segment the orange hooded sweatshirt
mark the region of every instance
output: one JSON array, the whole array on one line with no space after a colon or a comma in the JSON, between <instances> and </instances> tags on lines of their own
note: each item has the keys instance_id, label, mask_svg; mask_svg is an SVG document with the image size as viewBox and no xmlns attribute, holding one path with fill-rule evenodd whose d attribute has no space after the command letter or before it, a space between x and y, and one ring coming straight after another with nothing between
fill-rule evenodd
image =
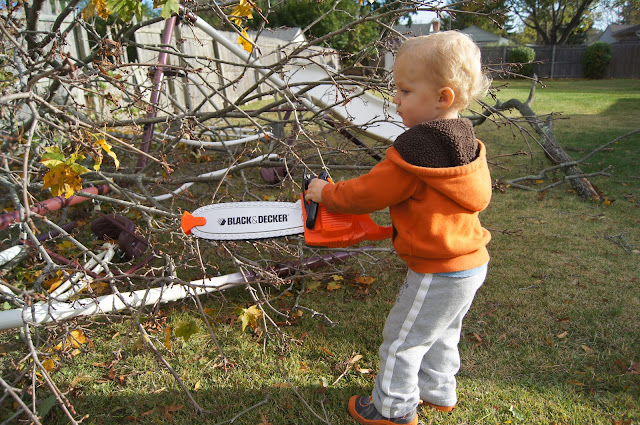
<instances>
[{"instance_id":1,"label":"orange hooded sweatshirt","mask_svg":"<svg viewBox=\"0 0 640 425\"><path fill-rule=\"evenodd\" d=\"M491 180L487 162L485 145L478 141L479 153L474 160L464 165L444 168L431 168L413 165L405 161L394 146L386 150L386 158L375 166L370 172L357 178L325 186L322 191L323 203L329 212L361 214L369 213L389 207L393 228L393 243L396 251L412 270L421 273L443 273L467 270L481 266L490 260L486 246L490 239L490 233L481 226L478 215L488 206L491 196Z\"/></svg>"}]
</instances>

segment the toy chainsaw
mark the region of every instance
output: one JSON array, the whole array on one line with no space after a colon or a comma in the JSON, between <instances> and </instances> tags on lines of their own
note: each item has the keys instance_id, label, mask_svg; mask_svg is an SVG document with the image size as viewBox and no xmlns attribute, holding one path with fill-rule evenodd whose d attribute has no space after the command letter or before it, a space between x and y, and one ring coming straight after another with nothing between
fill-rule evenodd
<instances>
[{"instance_id":1,"label":"toy chainsaw","mask_svg":"<svg viewBox=\"0 0 640 425\"><path fill-rule=\"evenodd\" d=\"M279 237L304 233L306 245L339 248L354 245L364 240L373 241L390 238L392 234L392 227L383 227L378 225L366 214L361 215L329 213L323 205L306 199L306 194L310 181L316 176L304 173L301 198L296 203L278 202L237 202L213 204L196 209L193 213L184 212L181 221L181 226L184 233L207 239L218 240L248 240ZM318 177L333 183L324 170Z\"/></svg>"}]
</instances>

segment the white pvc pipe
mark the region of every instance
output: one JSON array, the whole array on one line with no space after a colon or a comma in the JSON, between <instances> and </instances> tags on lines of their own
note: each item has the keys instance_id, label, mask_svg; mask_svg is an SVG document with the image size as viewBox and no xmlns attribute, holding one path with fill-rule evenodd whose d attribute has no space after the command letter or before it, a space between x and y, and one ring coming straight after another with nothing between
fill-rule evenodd
<instances>
[{"instance_id":1,"label":"white pvc pipe","mask_svg":"<svg viewBox=\"0 0 640 425\"><path fill-rule=\"evenodd\" d=\"M272 134L268 133L262 133L238 139L231 140L220 142L209 142L196 140L186 139L179 139L178 142L188 145L193 146L205 148L212 147L220 147L231 146L265 138L272 137ZM156 133L158 135L162 134Z\"/></svg>"},{"instance_id":2,"label":"white pvc pipe","mask_svg":"<svg viewBox=\"0 0 640 425\"><path fill-rule=\"evenodd\" d=\"M22 245L16 245L0 252L0 267L3 266L11 261L15 258L21 253L23 249L27 248Z\"/></svg>"},{"instance_id":3,"label":"white pvc pipe","mask_svg":"<svg viewBox=\"0 0 640 425\"><path fill-rule=\"evenodd\" d=\"M75 295L89 284L90 280L85 272L76 272L73 276L63 283L50 294L50 297L58 301L65 301ZM115 244L107 243L103 245L104 250L95 256L102 262L109 263L115 254ZM100 264L92 257L84 266L85 269L97 274L101 273L104 269L102 265Z\"/></svg>"},{"instance_id":4,"label":"white pvc pipe","mask_svg":"<svg viewBox=\"0 0 640 425\"><path fill-rule=\"evenodd\" d=\"M0 311L0 331L24 326L25 322L36 324L41 324L65 320L81 316L89 316L97 314L104 314L116 311L178 300L196 294L200 295L245 284L247 280L241 271L228 275L189 282L191 286L174 284L166 287L139 290L118 295L113 294L98 297L94 299L89 298L68 302L40 302L22 309L16 309Z\"/></svg>"}]
</instances>

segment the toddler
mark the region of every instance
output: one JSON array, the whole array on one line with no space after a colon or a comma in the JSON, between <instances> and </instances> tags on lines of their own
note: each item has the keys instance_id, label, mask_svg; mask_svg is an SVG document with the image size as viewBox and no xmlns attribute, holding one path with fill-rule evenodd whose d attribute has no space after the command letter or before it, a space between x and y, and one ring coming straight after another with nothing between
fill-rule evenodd
<instances>
[{"instance_id":1,"label":"toddler","mask_svg":"<svg viewBox=\"0 0 640 425\"><path fill-rule=\"evenodd\" d=\"M399 49L394 66L394 79L397 92L394 98L398 113L408 128L386 152L386 158L365 175L333 185L318 179L312 179L306 197L324 204L329 212L363 214L389 207L393 228L393 244L397 253L408 265L408 273L385 323L382 345L379 350L380 366L372 396L353 396L348 403L349 412L360 425L418 424L417 407L421 403L442 411L452 411L457 402L455 377L460 367L458 347L463 319L487 274L489 232L481 226L478 215L488 206L491 195L491 182L484 145L476 139L471 121L459 118L459 112L487 91L490 81L481 71L480 50L469 37L456 31L446 31L406 40Z\"/></svg>"}]
</instances>

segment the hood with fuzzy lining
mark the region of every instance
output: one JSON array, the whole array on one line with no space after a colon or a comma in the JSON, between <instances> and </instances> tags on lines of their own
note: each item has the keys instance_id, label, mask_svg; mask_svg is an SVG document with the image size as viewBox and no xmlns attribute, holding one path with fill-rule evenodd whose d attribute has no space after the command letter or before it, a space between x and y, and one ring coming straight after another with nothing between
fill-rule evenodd
<instances>
[{"instance_id":1,"label":"hood with fuzzy lining","mask_svg":"<svg viewBox=\"0 0 640 425\"><path fill-rule=\"evenodd\" d=\"M414 175L430 187L470 211L477 212L484 210L488 206L491 196L491 179L486 160L486 148L481 142L476 140L478 147L478 154L476 158L467 164L453 167L433 168L414 165L406 161L394 147L387 150L387 158L402 169Z\"/></svg>"}]
</instances>

